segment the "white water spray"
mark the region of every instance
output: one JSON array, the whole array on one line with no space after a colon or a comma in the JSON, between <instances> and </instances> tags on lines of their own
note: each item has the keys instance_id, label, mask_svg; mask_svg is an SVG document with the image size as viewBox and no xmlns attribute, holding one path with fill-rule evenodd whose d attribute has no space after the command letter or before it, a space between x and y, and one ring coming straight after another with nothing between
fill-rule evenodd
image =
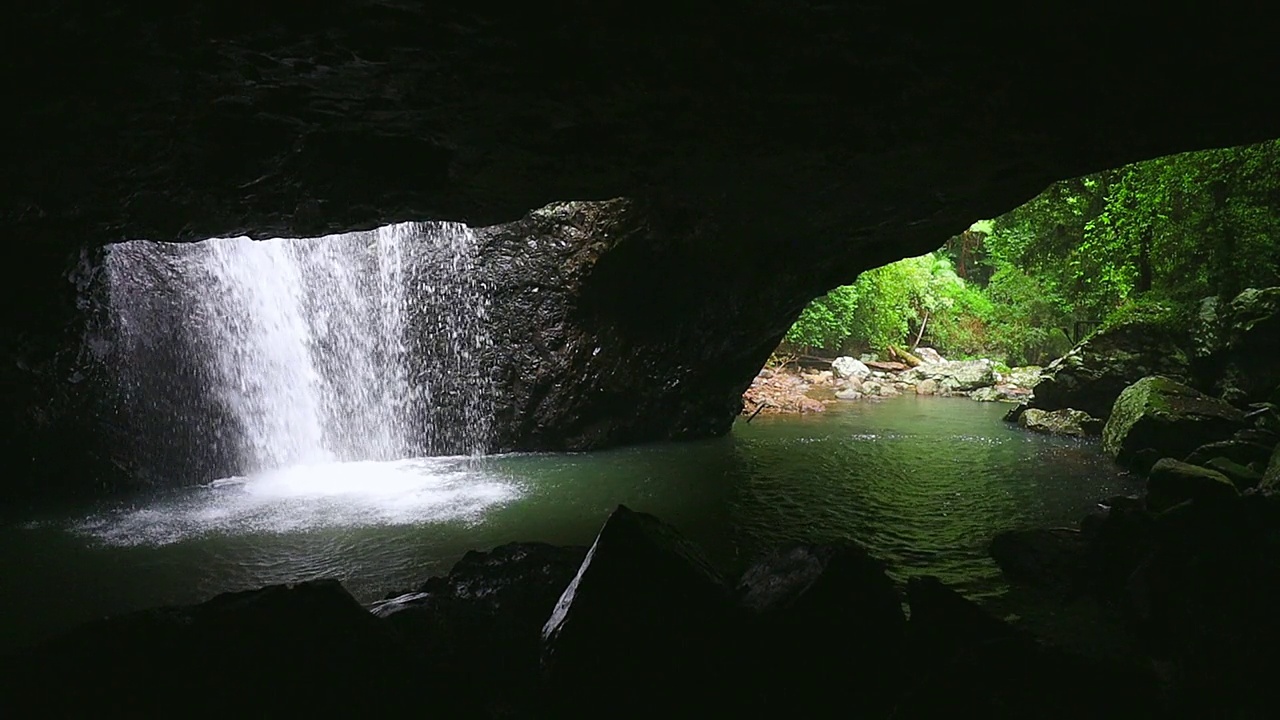
<instances>
[{"instance_id":1,"label":"white water spray","mask_svg":"<svg viewBox=\"0 0 1280 720\"><path fill-rule=\"evenodd\" d=\"M489 342L485 328L487 301L475 270L475 236L465 225L408 223L322 238L255 241L241 237L180 244L133 241L110 246L106 260L117 366L127 412L144 449L159 457L174 445L195 447L207 456L203 473L217 478L327 462L383 461L422 455L475 454L485 451L490 425L490 390L479 364Z\"/></svg>"}]
</instances>

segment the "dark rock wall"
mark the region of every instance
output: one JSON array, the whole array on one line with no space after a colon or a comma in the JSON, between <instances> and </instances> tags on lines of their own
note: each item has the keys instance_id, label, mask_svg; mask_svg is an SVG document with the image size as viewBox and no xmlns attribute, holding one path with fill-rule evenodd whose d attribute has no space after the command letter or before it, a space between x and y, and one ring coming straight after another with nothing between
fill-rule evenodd
<instances>
[{"instance_id":1,"label":"dark rock wall","mask_svg":"<svg viewBox=\"0 0 1280 720\"><path fill-rule=\"evenodd\" d=\"M547 206L517 222L481 230L483 269L493 297L498 446L504 449L588 449L623 443L725 433L741 407L741 393L779 340L815 285L784 275L769 276L774 266L745 267L731 254L717 262L704 255L714 243L703 238L704 226L672 223L672 213L635 201L621 199L597 203L571 202Z\"/></svg>"},{"instance_id":2,"label":"dark rock wall","mask_svg":"<svg viewBox=\"0 0 1280 720\"><path fill-rule=\"evenodd\" d=\"M501 303L529 303L528 322L500 330L515 359L497 369L509 384L500 403L504 447L573 448L720 432L731 423L739 394L793 316L813 297L868 268L930 249L973 220L1013 208L1054 180L1168 152L1255 141L1280 135L1280 114L1266 92L1280 69L1264 7L1227 1L1206 10L1163 7L1158 14L1086 2L1065 10L1035 6L997 15L958 5L932 11L750 0L731 13L698 4L555 3L547 5L340 0L320 6L208 3L28 3L7 12L0 78L8 110L0 116L5 172L0 173L0 227L9 253L4 264L5 467L30 476L37 441L84 484L93 473L70 471L92 427L31 437L34 419L70 394L66 409L88 400L66 384L74 372L63 357L79 324L68 274L83 248L123 239L192 240L213 236L312 236L412 219L518 224L488 233ZM604 235L583 208L517 218L552 201L632 198ZM589 250L520 257L511 243L532 230ZM556 301L529 300L541 282Z\"/></svg>"}]
</instances>

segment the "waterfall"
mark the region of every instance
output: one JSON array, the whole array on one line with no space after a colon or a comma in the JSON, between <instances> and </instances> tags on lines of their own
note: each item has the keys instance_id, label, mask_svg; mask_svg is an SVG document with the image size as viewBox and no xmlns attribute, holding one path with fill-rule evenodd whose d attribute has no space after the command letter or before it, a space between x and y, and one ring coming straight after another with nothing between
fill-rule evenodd
<instances>
[{"instance_id":1,"label":"waterfall","mask_svg":"<svg viewBox=\"0 0 1280 720\"><path fill-rule=\"evenodd\" d=\"M476 268L476 237L466 226L449 223L404 223L373 230L309 239L217 238L195 243L124 242L108 247L104 267L110 306L111 365L119 382L121 412L137 447L139 464L157 473L223 477L326 462L379 461L427 455L480 454L486 449L490 424L490 390L481 365L489 343L485 328L487 298Z\"/></svg>"}]
</instances>

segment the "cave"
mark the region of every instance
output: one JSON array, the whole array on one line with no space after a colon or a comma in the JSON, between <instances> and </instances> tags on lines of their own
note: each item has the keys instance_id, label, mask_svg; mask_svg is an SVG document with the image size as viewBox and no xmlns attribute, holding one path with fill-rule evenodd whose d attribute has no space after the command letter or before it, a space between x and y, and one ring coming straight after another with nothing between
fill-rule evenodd
<instances>
[{"instance_id":1,"label":"cave","mask_svg":"<svg viewBox=\"0 0 1280 720\"><path fill-rule=\"evenodd\" d=\"M465 525L481 509L522 492L519 485L476 469L477 457L593 456L681 440L686 459L655 461L653 472L685 485L735 470L742 457L704 444L731 436L746 390L808 302L866 270L933 249L974 222L1016 208L1056 181L1168 154L1280 138L1280 115L1264 93L1280 70L1263 9L1244 3L1152 11L1095 4L986 11L956 5L923 15L905 7L752 1L732 10L669 2L632 7L574 2L540 6L343 0L317 7L169 2L146 7L55 4L13 12L4 73L10 104L0 217L10 241L3 283L4 519L40 531L48 507L93 507L86 531L181 542L213 527L251 528L242 543L290 523L275 508L299 504L293 477L276 478L269 504L218 506L182 498L130 515L138 495L236 479L274 461L249 447L274 433L252 409L283 382L268 364L288 331L218 317L222 306L295 303L291 322L315 326L334 312L332 341L357 349L313 373L345 394L297 456L323 462L409 462L387 476L363 466L334 484L387 482L393 491L354 508L364 516L426 518L402 503L405 476L455 478L416 492L450 497L449 559L510 540ZM284 644L333 619L356 644L314 651L400 658L401 649L321 578L249 574L274 588L246 600L293 615ZM665 572L683 550L636 556L630 538L664 537L647 516L618 508L593 546L544 555L560 605L614 580L590 564L602 555ZM538 629L566 650L545 660L557 698L591 685L590 702L622 702L617 678L573 659L599 618L558 610ZM191 615L197 637L174 635L156 618L103 631L108 641L153 652L246 632L232 598ZM692 648L735 646L741 633L720 627L720 585L678 571L669 582L699 591L669 620L689 624ZM806 617L826 612L821 599L753 625L776 656L807 647L781 637L817 631ZM770 561L781 576L804 564L858 577L882 572L852 549ZM353 703L372 692L389 708L412 706L411 678L393 672L346 686ZM32 688L67 673L87 636L30 661ZM559 547L589 544L580 519L526 529ZM684 501L717 512L739 501L711 484L662 514L679 526ZM868 613L894 619L893 591L873 580L853 593ZM913 579L921 604L971 622L944 589ZM710 664L697 650L651 681L687 681ZM771 665L778 686L764 706L814 690ZM485 332L442 343L440 329L476 326L464 308L483 307ZM257 383L234 403L212 392L214 376ZM287 273L311 295L283 300L260 295ZM342 512L321 501L308 506L300 533ZM698 693L756 675L739 673L671 687ZM411 405L391 422L362 415L370 403ZM303 562L344 552L338 547L294 549ZM69 699L99 703L112 692L106 682ZM1112 472L1088 463L1080 471L1117 490ZM255 652L237 645L210 657L243 661ZM838 637L868 638L870 625L838 627ZM448 658L411 656L447 677ZM498 566L556 550L492 556ZM389 584L418 582L410 561ZM39 564L39 552L17 549L11 560ZM746 568L744 608L759 595ZM147 605L121 590L120 610ZM388 299L387 275L410 299ZM376 447L341 442L383 433ZM1056 658L1074 679L1097 677ZM279 700L277 688L255 685L253 693ZM208 598L227 587L182 588ZM587 470L607 476L612 455ZM461 385L432 384L462 371ZM406 358L383 357L407 341ZM454 713L478 711L455 697ZM171 422L195 411L199 424Z\"/></svg>"}]
</instances>

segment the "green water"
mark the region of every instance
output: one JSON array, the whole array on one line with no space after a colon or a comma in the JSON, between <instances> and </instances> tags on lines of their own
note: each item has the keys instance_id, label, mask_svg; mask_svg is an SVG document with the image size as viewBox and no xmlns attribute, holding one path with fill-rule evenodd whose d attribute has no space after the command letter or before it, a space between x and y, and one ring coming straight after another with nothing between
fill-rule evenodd
<instances>
[{"instance_id":1,"label":"green water","mask_svg":"<svg viewBox=\"0 0 1280 720\"><path fill-rule=\"evenodd\" d=\"M757 418L719 439L628 448L595 453L507 455L473 460L453 458L298 469L271 480L235 481L15 522L0 527L0 608L0 647L10 647L103 615L164 604L201 601L217 593L319 577L338 577L358 599L368 602L446 571L463 553L521 539L588 545L608 513L619 503L656 514L702 545L713 561L732 574L766 549L788 541L858 540L889 563L895 577L934 573L978 600L996 600L1006 590L985 548L993 534L1006 528L1072 523L1104 497L1137 491L1136 480L1118 471L1092 443L1035 435L1001 422L1007 405L907 396L881 402L848 403L817 416Z\"/></svg>"}]
</instances>

